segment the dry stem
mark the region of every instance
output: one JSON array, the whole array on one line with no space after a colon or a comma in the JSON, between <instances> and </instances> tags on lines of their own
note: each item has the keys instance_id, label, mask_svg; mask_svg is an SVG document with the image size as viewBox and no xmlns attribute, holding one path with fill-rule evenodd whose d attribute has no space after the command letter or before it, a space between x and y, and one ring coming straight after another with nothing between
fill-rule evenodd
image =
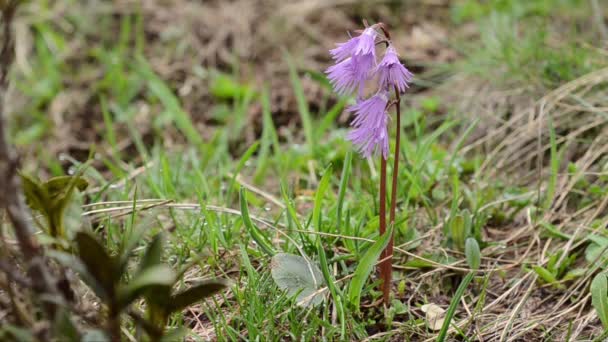
<instances>
[{"instance_id":1,"label":"dry stem","mask_svg":"<svg viewBox=\"0 0 608 342\"><path fill-rule=\"evenodd\" d=\"M4 113L5 96L8 82L7 74L14 57L13 41L11 33L11 24L20 1L14 0L5 4L2 10L2 19L3 43L0 53L0 188L0 205L5 208L12 225L21 251L28 267L28 273L35 292L55 298L61 298L53 280L46 266L42 249L34 238L34 229L28 220L28 210L21 196L21 183L17 172L19 163L17 156L8 143L7 130L4 119L8 113ZM54 320L57 308L55 303L48 301L42 306L50 320Z\"/></svg>"}]
</instances>

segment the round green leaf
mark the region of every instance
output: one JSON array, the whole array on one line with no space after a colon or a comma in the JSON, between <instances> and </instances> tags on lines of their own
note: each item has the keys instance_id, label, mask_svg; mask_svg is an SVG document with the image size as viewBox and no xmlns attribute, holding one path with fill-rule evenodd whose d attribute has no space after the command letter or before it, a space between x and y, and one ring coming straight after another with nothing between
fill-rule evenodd
<instances>
[{"instance_id":1,"label":"round green leaf","mask_svg":"<svg viewBox=\"0 0 608 342\"><path fill-rule=\"evenodd\" d=\"M481 262L481 258L480 249L476 239L472 238L468 238L466 241L465 250L465 254L468 264L470 268L475 270L479 268Z\"/></svg>"},{"instance_id":2,"label":"round green leaf","mask_svg":"<svg viewBox=\"0 0 608 342\"><path fill-rule=\"evenodd\" d=\"M324 285L324 279L319 267L303 257L296 255L284 253L278 253L272 258L271 265L271 273L274 280L278 287L287 291L289 296L298 295L297 298L298 305L305 306L321 304L323 298L322 294L316 293L319 288Z\"/></svg>"}]
</instances>

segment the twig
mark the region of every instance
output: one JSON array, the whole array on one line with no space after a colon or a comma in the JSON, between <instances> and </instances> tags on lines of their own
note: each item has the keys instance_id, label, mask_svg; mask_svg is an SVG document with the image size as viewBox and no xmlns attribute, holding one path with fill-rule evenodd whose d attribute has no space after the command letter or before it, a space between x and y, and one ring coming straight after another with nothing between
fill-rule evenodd
<instances>
[{"instance_id":1,"label":"twig","mask_svg":"<svg viewBox=\"0 0 608 342\"><path fill-rule=\"evenodd\" d=\"M500 337L500 342L504 341L507 337L513 322L521 310L524 304L526 303L527 299L532 292L537 279L537 275L534 275L531 280L530 285L524 295L514 309L511 314L507 323L504 328Z\"/></svg>"},{"instance_id":2,"label":"twig","mask_svg":"<svg viewBox=\"0 0 608 342\"><path fill-rule=\"evenodd\" d=\"M593 16L594 21L597 28L600 36L602 40L608 40L608 29L604 22L602 9L601 8L597 0L590 0Z\"/></svg>"},{"instance_id":3,"label":"twig","mask_svg":"<svg viewBox=\"0 0 608 342\"><path fill-rule=\"evenodd\" d=\"M56 299L61 299L52 277L47 269L42 249L33 237L35 230L27 219L30 215L21 195L21 183L17 173L19 162L16 154L9 146L5 121L5 98L8 80L8 73L14 57L14 44L11 32L11 25L20 0L13 0L3 4L2 13L2 22L3 42L0 52L0 188L0 206L5 208L14 230L21 251L28 267L28 273L31 280L33 290L39 294ZM53 320L57 309L56 304L51 301L46 301L43 307L49 319Z\"/></svg>"},{"instance_id":4,"label":"twig","mask_svg":"<svg viewBox=\"0 0 608 342\"><path fill-rule=\"evenodd\" d=\"M0 260L0 271L4 272L7 278L13 281L21 286L25 288L28 288L32 286L31 282L25 277L20 273L13 268L10 264L2 260L1 262Z\"/></svg>"}]
</instances>

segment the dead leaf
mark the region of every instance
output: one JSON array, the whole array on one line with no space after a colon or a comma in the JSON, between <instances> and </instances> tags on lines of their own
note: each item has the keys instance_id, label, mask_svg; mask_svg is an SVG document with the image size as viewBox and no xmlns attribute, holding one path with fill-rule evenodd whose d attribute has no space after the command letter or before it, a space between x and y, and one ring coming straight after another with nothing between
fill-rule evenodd
<instances>
[{"instance_id":1,"label":"dead leaf","mask_svg":"<svg viewBox=\"0 0 608 342\"><path fill-rule=\"evenodd\" d=\"M421 307L421 309L426 315L426 319L428 327L432 330L440 330L445 320L445 310L439 306L435 304L431 303L432 304L426 304Z\"/></svg>"}]
</instances>

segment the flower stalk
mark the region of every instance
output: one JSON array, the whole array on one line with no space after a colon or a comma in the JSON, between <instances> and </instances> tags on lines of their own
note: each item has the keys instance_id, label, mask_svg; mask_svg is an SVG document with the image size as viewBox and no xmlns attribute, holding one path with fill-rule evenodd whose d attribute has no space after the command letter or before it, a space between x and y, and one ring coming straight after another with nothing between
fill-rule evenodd
<instances>
[{"instance_id":1,"label":"flower stalk","mask_svg":"<svg viewBox=\"0 0 608 342\"><path fill-rule=\"evenodd\" d=\"M365 23L365 30L356 31L359 35L337 45L330 53L336 64L326 70L330 82L337 93L343 95L357 94L357 103L347 109L355 117L351 124L353 129L347 136L364 158L379 154L381 159L379 202L379 230L381 235L387 231L386 214L387 188L387 162L390 150L388 128L389 116L388 111L393 104L396 108L396 129L394 159L391 189L391 197L389 217L389 224L394 226L396 218L397 188L399 164L401 113L400 106L401 98L413 76L401 63L397 51L392 43L389 31L382 22L369 26ZM393 239L391 235L388 245L382 254L379 271L382 281L383 302L388 305L390 301L392 270ZM371 81L377 82L377 92L366 99L363 95L365 87ZM386 46L382 59L378 62L376 56L376 47L383 44ZM391 98L390 92L394 92L394 99Z\"/></svg>"},{"instance_id":2,"label":"flower stalk","mask_svg":"<svg viewBox=\"0 0 608 342\"><path fill-rule=\"evenodd\" d=\"M400 94L396 86L394 87L396 99L395 103L396 111L396 125L395 144L392 179L389 224L394 226L396 217L397 188L399 169L399 159L401 128ZM386 304L390 298L390 292L392 280L392 259L394 243L393 237L391 237L387 247L382 255L381 259L387 259L384 261L385 267L380 266L385 270L383 276L383 300Z\"/></svg>"}]
</instances>

